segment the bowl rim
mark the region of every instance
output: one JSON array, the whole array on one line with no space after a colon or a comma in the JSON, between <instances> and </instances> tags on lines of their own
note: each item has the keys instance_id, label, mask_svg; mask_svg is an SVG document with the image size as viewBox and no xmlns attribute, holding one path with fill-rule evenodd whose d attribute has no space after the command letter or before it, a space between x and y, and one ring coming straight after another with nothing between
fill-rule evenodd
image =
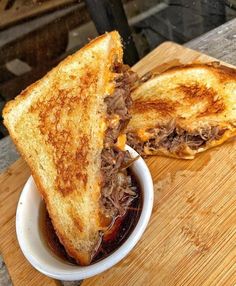
<instances>
[{"instance_id":1,"label":"bowl rim","mask_svg":"<svg viewBox=\"0 0 236 286\"><path fill-rule=\"evenodd\" d=\"M123 244L107 257L89 266L80 266L72 265L71 270L57 271L53 271L46 265L42 265L33 254L28 251L24 236L25 236L24 232L21 227L23 218L23 208L26 204L22 203L27 200L29 193L33 189L37 191L33 186L34 180L32 176L30 176L23 188L18 202L16 214L16 232L18 241L21 249L24 255L31 265L39 271L49 277L61 280L69 281L76 280L80 280L94 276L112 267L123 259L134 247L140 239L144 232L148 224L152 211L154 198L153 183L150 171L142 157L132 148L126 145L126 150L130 151L131 157L140 156L134 163L134 166L138 169L142 170L142 178L138 178L141 184L141 180L145 186L143 189L143 204L141 213L138 221L133 230ZM50 249L46 250L52 256Z\"/></svg>"}]
</instances>

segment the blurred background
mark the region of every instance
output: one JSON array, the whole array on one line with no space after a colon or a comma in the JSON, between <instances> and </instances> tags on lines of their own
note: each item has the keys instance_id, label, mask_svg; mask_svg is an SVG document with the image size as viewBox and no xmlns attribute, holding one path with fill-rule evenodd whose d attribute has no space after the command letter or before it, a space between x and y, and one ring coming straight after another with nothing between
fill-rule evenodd
<instances>
[{"instance_id":1,"label":"blurred background","mask_svg":"<svg viewBox=\"0 0 236 286\"><path fill-rule=\"evenodd\" d=\"M79 49L91 39L102 33L115 29L119 30L124 40L125 52L125 62L132 65L161 43L168 40L182 44L236 17L236 0L166 0L162 1L158 0L80 0L75 1L71 0L0 0L0 139L7 135L7 131L2 123L2 109L6 102L14 97L23 89L31 83L38 79L65 57Z\"/></svg>"}]
</instances>

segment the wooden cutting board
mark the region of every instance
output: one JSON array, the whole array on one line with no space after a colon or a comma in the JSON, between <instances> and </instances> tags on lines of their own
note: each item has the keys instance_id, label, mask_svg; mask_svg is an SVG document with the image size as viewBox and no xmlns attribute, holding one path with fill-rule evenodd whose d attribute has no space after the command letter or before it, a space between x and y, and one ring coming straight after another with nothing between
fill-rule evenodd
<instances>
[{"instance_id":1,"label":"wooden cutting board","mask_svg":"<svg viewBox=\"0 0 236 286\"><path fill-rule=\"evenodd\" d=\"M154 208L148 228L135 248L128 256L115 266L102 274L84 281L81 286L117 286L123 285L128 286L139 285L162 286L191 285L218 285L231 286L236 285L236 150L236 139L223 145L201 154L194 160L188 161L159 157L153 157L146 160L152 174L154 182L155 196ZM1 233L0 248L15 286L22 285L55 285L55 281L51 280L40 274L29 265L19 249L15 234L15 216L16 204L23 186L30 174L29 169L21 159L9 168L10 169L0 176L0 211L0 228ZM207 62L215 60L207 56L170 42L165 42L138 63L133 67L140 75L154 69L161 71L172 65L196 62Z\"/></svg>"}]
</instances>

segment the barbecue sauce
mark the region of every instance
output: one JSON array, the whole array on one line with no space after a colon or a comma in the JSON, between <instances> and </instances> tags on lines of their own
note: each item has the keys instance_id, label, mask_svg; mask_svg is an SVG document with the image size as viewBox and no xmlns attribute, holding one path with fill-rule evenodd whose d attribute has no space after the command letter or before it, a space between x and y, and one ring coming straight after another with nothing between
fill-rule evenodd
<instances>
[{"instance_id":1,"label":"barbecue sauce","mask_svg":"<svg viewBox=\"0 0 236 286\"><path fill-rule=\"evenodd\" d=\"M131 203L127 210L125 215L117 217L112 227L108 232L103 235L102 241L92 260L91 264L92 264L107 257L121 246L129 236L135 227L137 223L141 213L143 201L141 189L138 181L136 177L131 173L130 173L132 180L132 185L137 187L137 196ZM43 240L46 244L57 257L63 260L73 264L77 264L73 258L68 255L64 247L60 242L53 227L51 220L48 213L44 202L42 202L40 212L39 221L42 237Z\"/></svg>"}]
</instances>

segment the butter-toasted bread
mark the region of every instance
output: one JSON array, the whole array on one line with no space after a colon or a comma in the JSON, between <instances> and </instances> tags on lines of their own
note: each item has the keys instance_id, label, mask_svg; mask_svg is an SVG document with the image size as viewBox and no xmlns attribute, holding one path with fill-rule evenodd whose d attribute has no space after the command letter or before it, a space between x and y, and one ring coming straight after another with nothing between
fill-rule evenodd
<instances>
[{"instance_id":1,"label":"butter-toasted bread","mask_svg":"<svg viewBox=\"0 0 236 286\"><path fill-rule=\"evenodd\" d=\"M139 85L137 89L132 92L133 105L131 111L132 118L127 128L127 139L128 144L144 155L149 155L160 154L178 158L193 159L197 153L203 151L220 144L236 134L236 70L214 63L208 64L194 64L183 66L174 67L158 75L155 75L145 82Z\"/></svg>"},{"instance_id":2,"label":"butter-toasted bread","mask_svg":"<svg viewBox=\"0 0 236 286\"><path fill-rule=\"evenodd\" d=\"M101 170L104 143L112 145L119 134L113 135L114 139L112 143L105 142L110 123L108 119L113 116L107 114L107 100L112 97L116 87L115 78L123 74L119 67L122 63L123 52L120 37L117 32L112 32L99 37L80 50L63 61L40 80L30 86L12 101L7 104L3 112L4 122L8 129L12 138L23 157L28 163L37 186L42 195L57 235L64 246L69 255L76 259L79 264L86 265L90 263L102 237L103 232L110 226L114 213L106 210L101 199L104 174ZM121 117L116 114L116 120L112 122L113 129L122 123Z\"/></svg>"}]
</instances>

